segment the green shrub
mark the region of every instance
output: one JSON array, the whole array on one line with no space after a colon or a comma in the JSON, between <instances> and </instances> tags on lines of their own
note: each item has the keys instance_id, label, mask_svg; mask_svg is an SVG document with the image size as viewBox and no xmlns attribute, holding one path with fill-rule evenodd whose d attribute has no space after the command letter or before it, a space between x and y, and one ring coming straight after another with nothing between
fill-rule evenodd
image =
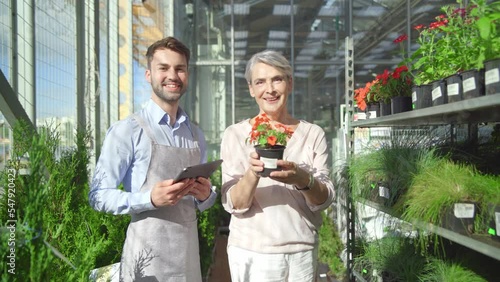
<instances>
[{"instance_id":1,"label":"green shrub","mask_svg":"<svg viewBox=\"0 0 500 282\"><path fill-rule=\"evenodd\" d=\"M130 216L119 216L97 212L88 205L89 179L88 167L90 156L87 145L92 141L88 130L76 132L76 143L74 148L61 150L59 144L59 136L50 128L42 128L39 133L32 131L27 124L21 122L13 128L14 142L12 157L1 175L0 184L7 192L0 200L1 239L0 252L4 258L10 253L9 238L11 232L7 228L13 221L7 220L16 220L15 275L3 275L0 281L88 281L91 270L109 265L120 261L122 249ZM222 220L229 215L223 211L220 198L221 174L220 168L211 178L212 185L217 188L218 196L214 206L198 215L199 223L198 227L202 273L206 274L212 262L212 252L215 242L215 237ZM5 262L0 267L1 273L8 273L9 267ZM9 182L15 189L9 198L8 192ZM8 211L14 209L13 218L9 217ZM19 172L29 170L29 174L23 176Z\"/></svg>"},{"instance_id":2,"label":"green shrub","mask_svg":"<svg viewBox=\"0 0 500 282\"><path fill-rule=\"evenodd\" d=\"M221 200L221 187L222 183L221 174L221 168L220 168L212 174L210 178L212 186L215 187L217 194L217 198L215 204L210 208L202 212L198 212L198 235L199 239L200 255L202 275L206 276L210 267L213 262L213 249L215 245L215 241L218 230L224 218L229 216L222 207Z\"/></svg>"},{"instance_id":3,"label":"green shrub","mask_svg":"<svg viewBox=\"0 0 500 282\"><path fill-rule=\"evenodd\" d=\"M340 254L344 247L341 240L337 230L331 218L326 213L322 213L323 217L323 223L319 231L319 261L328 265L330 271L330 275L335 277L339 279L344 277L346 273L346 270L343 262L340 258ZM330 208L326 211L328 212L332 209Z\"/></svg>"},{"instance_id":4,"label":"green shrub","mask_svg":"<svg viewBox=\"0 0 500 282\"><path fill-rule=\"evenodd\" d=\"M88 281L91 269L111 264L119 261L129 217L118 217L95 212L88 203L89 182L87 169L90 156L87 146L90 141L89 131L80 131L76 133L76 147L62 151L59 146L59 136L48 128L42 128L39 133L31 131L26 124L20 123L14 126L14 148L12 157L2 174L1 185L8 188L10 183L14 183L15 191L11 190L12 198L8 194L1 198L0 206L1 214L2 229L8 226L7 222L12 214L16 220L15 275L3 275L1 281ZM11 246L7 245L8 240L2 240L0 252L4 258L11 253ZM0 267L2 273L9 273L10 266L3 263ZM28 169L27 175L21 175L22 169ZM14 209L15 213L7 213L9 208ZM11 234L3 232L1 236L9 236Z\"/></svg>"}]
</instances>

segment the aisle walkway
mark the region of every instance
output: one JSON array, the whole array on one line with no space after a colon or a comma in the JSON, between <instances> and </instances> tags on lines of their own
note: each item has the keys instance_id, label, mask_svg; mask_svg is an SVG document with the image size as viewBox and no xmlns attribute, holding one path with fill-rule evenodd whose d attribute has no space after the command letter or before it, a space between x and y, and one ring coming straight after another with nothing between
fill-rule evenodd
<instances>
[{"instance_id":1,"label":"aisle walkway","mask_svg":"<svg viewBox=\"0 0 500 282\"><path fill-rule=\"evenodd\" d=\"M214 261L212 266L209 272L209 276L206 282L231 282L228 263L226 250L227 244L227 234L217 234L216 239L214 254Z\"/></svg>"}]
</instances>

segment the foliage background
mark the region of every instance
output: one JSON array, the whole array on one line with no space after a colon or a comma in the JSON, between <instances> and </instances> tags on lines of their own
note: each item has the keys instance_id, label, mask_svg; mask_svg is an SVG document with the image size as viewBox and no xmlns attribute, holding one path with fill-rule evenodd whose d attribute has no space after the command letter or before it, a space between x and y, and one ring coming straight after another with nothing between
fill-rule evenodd
<instances>
[{"instance_id":1,"label":"foliage background","mask_svg":"<svg viewBox=\"0 0 500 282\"><path fill-rule=\"evenodd\" d=\"M6 262L0 265L1 281L89 281L90 270L119 262L127 227L131 216L118 216L110 214L100 213L92 209L88 203L89 181L89 161L91 156L88 147L91 141L90 132L86 130L77 132L75 146L68 149L60 149L58 135L47 127L42 128L38 133L25 123L20 122L13 127L14 143L12 158L0 175L0 186L7 188L11 181L15 186L10 203L8 192L0 197L0 234L1 238L0 253L5 260L10 252L8 242L10 231L6 228L9 217L8 209L15 209L16 228L15 275L8 274L9 267ZM221 217L220 194L216 204L211 208L199 215L199 232L200 252L203 274L211 263L215 234ZM220 170L212 179L212 184L220 189ZM19 173L27 168L31 172L25 176ZM7 173L13 170L17 171L14 178Z\"/></svg>"}]
</instances>

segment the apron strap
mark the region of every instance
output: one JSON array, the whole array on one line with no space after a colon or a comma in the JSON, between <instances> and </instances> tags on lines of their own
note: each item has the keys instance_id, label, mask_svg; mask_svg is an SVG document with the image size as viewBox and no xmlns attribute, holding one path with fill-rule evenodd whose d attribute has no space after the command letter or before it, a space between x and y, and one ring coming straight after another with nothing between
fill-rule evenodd
<instances>
[{"instance_id":1,"label":"apron strap","mask_svg":"<svg viewBox=\"0 0 500 282\"><path fill-rule=\"evenodd\" d=\"M144 130L146 134L154 144L158 144L150 128L146 123L142 117L136 113L135 112L132 116L133 119L137 121L140 127Z\"/></svg>"},{"instance_id":2,"label":"apron strap","mask_svg":"<svg viewBox=\"0 0 500 282\"><path fill-rule=\"evenodd\" d=\"M190 121L190 126L193 138L193 141L197 142L199 145L199 139L197 127L195 124Z\"/></svg>"}]
</instances>

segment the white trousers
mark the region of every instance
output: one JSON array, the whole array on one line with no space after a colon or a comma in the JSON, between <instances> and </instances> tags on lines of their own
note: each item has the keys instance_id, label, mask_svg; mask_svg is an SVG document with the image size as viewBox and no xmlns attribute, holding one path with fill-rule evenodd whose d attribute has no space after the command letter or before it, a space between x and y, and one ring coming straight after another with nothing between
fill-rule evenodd
<instances>
[{"instance_id":1,"label":"white trousers","mask_svg":"<svg viewBox=\"0 0 500 282\"><path fill-rule=\"evenodd\" d=\"M295 253L279 254L266 254L258 253L232 246L229 246L227 250L232 282L314 282L316 278L317 264L317 258L318 254L317 247L313 250Z\"/></svg>"}]
</instances>

